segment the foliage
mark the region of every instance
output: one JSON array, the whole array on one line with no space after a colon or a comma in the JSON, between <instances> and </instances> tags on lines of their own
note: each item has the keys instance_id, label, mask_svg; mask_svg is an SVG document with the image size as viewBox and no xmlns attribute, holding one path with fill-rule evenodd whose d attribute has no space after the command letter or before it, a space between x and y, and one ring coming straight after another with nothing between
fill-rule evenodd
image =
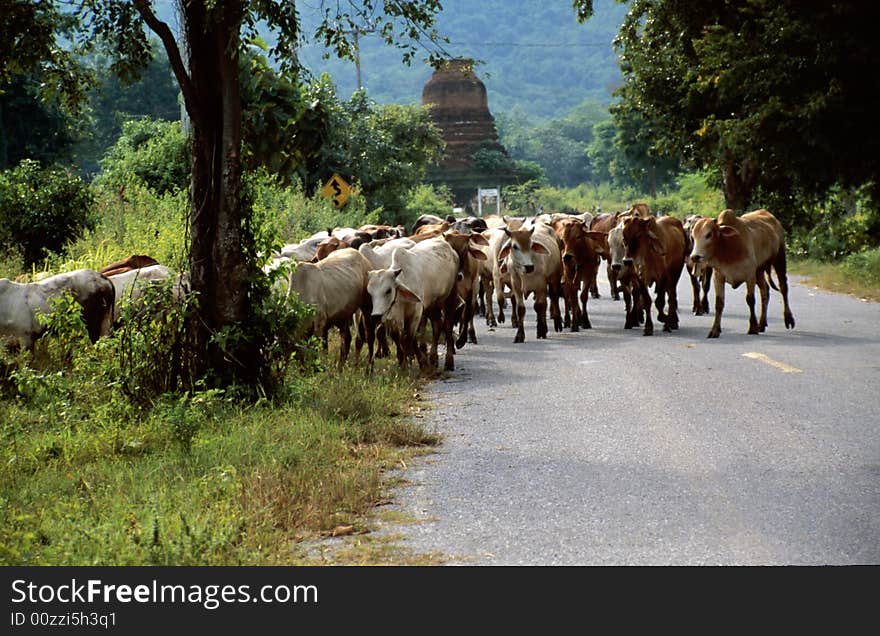
<instances>
[{"instance_id":1,"label":"foliage","mask_svg":"<svg viewBox=\"0 0 880 636\"><path fill-rule=\"evenodd\" d=\"M443 146L442 137L424 107L396 105L379 106L367 97L366 92L357 92L346 102L338 101L330 79L325 76L311 85L310 95L330 108L328 137L318 156L308 164L307 192L316 189L335 172L357 184L369 210L381 210L381 221L395 225L405 220L408 192L422 181L429 163L438 158Z\"/></svg>"},{"instance_id":2,"label":"foliage","mask_svg":"<svg viewBox=\"0 0 880 636\"><path fill-rule=\"evenodd\" d=\"M453 204L453 197L451 191L443 186L435 186L427 184L422 184L413 188L407 197L405 217L402 222L408 230L419 216L423 214L431 214L443 218L452 212Z\"/></svg>"},{"instance_id":3,"label":"foliage","mask_svg":"<svg viewBox=\"0 0 880 636\"><path fill-rule=\"evenodd\" d=\"M17 75L5 84L0 84L0 169L16 165L23 159L32 159L45 164L69 162L73 156L74 145L85 133L83 119L73 117L54 100L44 99L41 93L42 75Z\"/></svg>"},{"instance_id":4,"label":"foliage","mask_svg":"<svg viewBox=\"0 0 880 636\"><path fill-rule=\"evenodd\" d=\"M851 254L856 254L877 246L880 241L880 212L870 199L867 188L853 191L844 191L834 188L827 198L804 206L798 215L806 221L791 232L789 238L793 253L799 256L813 259L837 261Z\"/></svg>"},{"instance_id":5,"label":"foliage","mask_svg":"<svg viewBox=\"0 0 880 636\"><path fill-rule=\"evenodd\" d=\"M248 186L254 212L254 220L258 230L258 243L263 253L268 253L285 243L294 242L318 232L337 227L358 227L365 224L378 222L378 213L366 213L364 198L355 190L343 210L337 209L329 199L317 194L309 196L304 193L301 185L295 184L289 187L282 187L278 178L260 170L248 176Z\"/></svg>"},{"instance_id":6,"label":"foliage","mask_svg":"<svg viewBox=\"0 0 880 636\"><path fill-rule=\"evenodd\" d=\"M800 201L822 195L836 184L849 189L869 182L875 199L878 176L878 134L873 118L880 89L877 69L880 53L873 34L870 3L802 3L759 0L750 3L636 0L617 39L625 77L617 117L640 119L649 127L658 156L679 157L691 168L712 168L730 206L740 210L775 195L776 213L790 228L796 220Z\"/></svg>"},{"instance_id":7,"label":"foliage","mask_svg":"<svg viewBox=\"0 0 880 636\"><path fill-rule=\"evenodd\" d=\"M0 11L0 42L4 43L0 53L0 88L19 76L41 76L41 94L49 100L58 100L70 113L77 110L85 103L85 93L92 80L91 75L82 69L78 62L78 50L56 45L56 38L71 31L76 21L73 15L62 11L57 3L50 0L35 0L28 2L4 2Z\"/></svg>"},{"instance_id":8,"label":"foliage","mask_svg":"<svg viewBox=\"0 0 880 636\"><path fill-rule=\"evenodd\" d=\"M79 177L62 168L42 167L35 161L25 160L13 169L0 173L0 250L19 250L27 265L36 263L51 251L60 252L67 241L73 240L86 229L93 227L96 221L93 208L94 198L90 189Z\"/></svg>"},{"instance_id":9,"label":"foliage","mask_svg":"<svg viewBox=\"0 0 880 636\"><path fill-rule=\"evenodd\" d=\"M595 182L597 168L586 151L594 139L594 127L610 117L606 107L595 100L587 99L573 108L562 118L533 124L520 106L507 114L498 114L499 139L513 159L533 162L541 167L548 181L555 186L571 187L584 182Z\"/></svg>"},{"instance_id":10,"label":"foliage","mask_svg":"<svg viewBox=\"0 0 880 636\"><path fill-rule=\"evenodd\" d=\"M137 81L127 82L120 79L111 67L112 61L106 55L96 51L85 60L95 76L95 85L87 92L89 107L80 119L86 123L88 129L74 149L76 162L81 171L91 175L99 171L101 158L123 133L123 124L126 120L147 118L155 120L175 121L180 119L179 89L176 84L164 49L155 42L150 43L150 59Z\"/></svg>"},{"instance_id":11,"label":"foliage","mask_svg":"<svg viewBox=\"0 0 880 636\"><path fill-rule=\"evenodd\" d=\"M172 193L186 188L189 184L191 159L187 139L181 128L180 122L170 122L141 118L123 122L122 133L101 161L102 172L96 179L97 184L121 188L135 180L158 194Z\"/></svg>"},{"instance_id":12,"label":"foliage","mask_svg":"<svg viewBox=\"0 0 880 636\"><path fill-rule=\"evenodd\" d=\"M289 375L283 394L242 408L228 391L200 389L184 395L164 394L133 403L120 390L117 352L123 341L117 335L94 346L66 347L74 355L65 361L57 357L56 342L48 337L38 341L36 355L26 361L0 350L0 367L6 369L0 406L0 562L4 565L249 565L309 563L308 550L299 542L326 534L341 524L365 528L365 516L384 491L383 468L406 456L400 445L417 447L437 443L437 438L402 416L416 388L412 380L381 361L371 377L361 368ZM75 338L60 332L53 339Z\"/></svg>"},{"instance_id":13,"label":"foliage","mask_svg":"<svg viewBox=\"0 0 880 636\"><path fill-rule=\"evenodd\" d=\"M291 70L274 71L265 55L266 44L255 38L241 56L242 130L245 167L251 170L262 167L279 176L283 184L288 184L298 176L303 179L307 162L316 156L326 139L329 113L327 107L320 98L310 99Z\"/></svg>"}]
</instances>

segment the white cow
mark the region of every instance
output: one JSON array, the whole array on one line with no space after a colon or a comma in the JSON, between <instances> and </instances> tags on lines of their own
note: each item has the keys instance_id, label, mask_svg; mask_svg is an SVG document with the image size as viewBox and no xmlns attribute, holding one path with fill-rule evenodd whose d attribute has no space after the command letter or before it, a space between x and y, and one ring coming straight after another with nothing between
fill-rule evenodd
<instances>
[{"instance_id":1,"label":"white cow","mask_svg":"<svg viewBox=\"0 0 880 636\"><path fill-rule=\"evenodd\" d=\"M539 221L529 228L511 229L506 227L505 232L511 240L500 251L500 258L505 260L502 270L505 266L510 275L510 282L513 292L513 315L517 332L514 343L525 342L524 326L523 322L526 312L524 301L531 293L535 295L534 307L537 319L537 339L547 338L548 330L546 316L548 290L550 298L550 314L554 321L554 329L558 332L563 330L562 319L559 307L559 298L562 292L561 276L562 272L562 264L559 240L552 228Z\"/></svg>"},{"instance_id":2,"label":"white cow","mask_svg":"<svg viewBox=\"0 0 880 636\"><path fill-rule=\"evenodd\" d=\"M50 299L66 291L71 293L76 302L82 307L82 315L90 340L95 343L98 338L110 332L115 293L113 285L106 277L91 269L81 269L56 275L34 283L16 283L7 279L0 279L0 336L17 343L23 348L32 349L35 341L44 333L45 327L38 318L38 314L48 314L50 310Z\"/></svg>"},{"instance_id":3,"label":"white cow","mask_svg":"<svg viewBox=\"0 0 880 636\"><path fill-rule=\"evenodd\" d=\"M170 279L173 275L173 271L165 266L158 264L113 275L108 277L115 289L114 323L120 319L123 302L137 301L143 298L146 290L151 285L163 280ZM179 301L184 294L180 284L174 286L172 293L175 301Z\"/></svg>"},{"instance_id":4,"label":"white cow","mask_svg":"<svg viewBox=\"0 0 880 636\"><path fill-rule=\"evenodd\" d=\"M367 288L372 300L372 320L382 322L398 343L398 360L404 368L413 354L417 357L421 369L427 370L430 364L436 367L438 343L441 334L445 335L446 349L444 369L454 370L454 343L452 323L459 299L454 292L459 266L459 259L453 248L442 238L432 238L420 242L409 250L399 248L394 251L390 268L370 271ZM418 337L427 320L431 321L433 338L431 350L427 360L418 344Z\"/></svg>"}]
</instances>

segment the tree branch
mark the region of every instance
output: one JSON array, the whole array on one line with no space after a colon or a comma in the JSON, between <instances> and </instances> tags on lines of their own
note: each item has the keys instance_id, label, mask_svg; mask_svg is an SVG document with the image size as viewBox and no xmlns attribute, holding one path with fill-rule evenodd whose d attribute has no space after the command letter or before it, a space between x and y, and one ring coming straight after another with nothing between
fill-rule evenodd
<instances>
[{"instance_id":1,"label":"tree branch","mask_svg":"<svg viewBox=\"0 0 880 636\"><path fill-rule=\"evenodd\" d=\"M166 50L170 64L183 94L184 102L190 117L196 125L200 124L199 110L195 91L173 34L169 26L157 18L152 11L149 0L135 0L134 5L148 26L161 40Z\"/></svg>"}]
</instances>

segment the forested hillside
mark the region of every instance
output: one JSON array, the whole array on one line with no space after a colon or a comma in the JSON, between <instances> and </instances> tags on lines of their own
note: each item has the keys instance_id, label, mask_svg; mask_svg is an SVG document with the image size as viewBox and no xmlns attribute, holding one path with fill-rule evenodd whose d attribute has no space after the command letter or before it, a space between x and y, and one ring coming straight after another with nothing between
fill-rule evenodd
<instances>
[{"instance_id":1,"label":"forested hillside","mask_svg":"<svg viewBox=\"0 0 880 636\"><path fill-rule=\"evenodd\" d=\"M531 117L542 119L561 117L588 97L606 103L613 89L620 81L617 59L611 44L627 10L626 6L609 0L597 0L596 13L586 24L577 24L570 0L548 0L539 3L528 0L445 0L437 22L438 31L451 41L442 48L452 56L473 58L484 62L476 70L488 89L490 108L494 114L510 111L517 105ZM420 102L422 88L432 70L417 58L409 68L401 63L399 51L382 44L374 34L360 37L362 82L371 97L381 103ZM315 44L306 44L299 50L300 60L314 75L327 71L337 84L341 96L347 97L356 87L356 68L353 62L334 59L322 60L322 48ZM302 3L299 9L304 22L311 25L319 19L318 3ZM315 29L308 26L305 30L309 34Z\"/></svg>"}]
</instances>

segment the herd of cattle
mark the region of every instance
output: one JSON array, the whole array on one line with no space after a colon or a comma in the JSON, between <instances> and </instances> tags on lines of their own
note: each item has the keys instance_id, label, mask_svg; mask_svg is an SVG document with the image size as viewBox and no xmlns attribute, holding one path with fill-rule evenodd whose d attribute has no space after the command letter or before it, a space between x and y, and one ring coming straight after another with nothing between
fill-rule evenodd
<instances>
[{"instance_id":1,"label":"herd of cattle","mask_svg":"<svg viewBox=\"0 0 880 636\"><path fill-rule=\"evenodd\" d=\"M613 299L624 298L624 328L643 326L645 336L653 333L651 287L657 320L667 333L679 327L677 284L685 268L692 282L694 314L708 313L710 282L715 288L715 318L707 337L720 336L726 283L736 288L744 282L750 315L748 334L765 331L770 286L782 295L786 329L796 325L789 305L784 230L776 218L764 209L738 216L726 209L715 218L692 215L683 222L672 216L655 217L644 203L613 214L542 214L532 218L487 217L445 218L423 214L410 229L377 225L329 230L284 247L263 269L267 273L287 263L295 263L279 284L315 308L311 328L326 341L329 330L335 327L341 333L340 366L348 358L354 326L357 352L366 344L370 369L375 355L390 355L389 340L396 345L397 361L405 368L415 359L424 372L437 367L440 339L445 343L444 369L454 369L454 350L477 340L473 322L478 311L491 327L505 321L506 299L510 299L515 344L525 341L526 300L533 295L538 339L548 336L547 306L555 330L589 328L588 299L599 296L595 279L604 258ZM171 271L148 257L132 257L98 270L76 270L30 284L0 279L0 335L29 348L44 329L35 314L49 310L49 298L67 289L80 305L92 341L110 331L123 299L138 296L151 281L175 277ZM185 291L185 276L176 276L175 294ZM755 314L755 286L761 297L760 319Z\"/></svg>"}]
</instances>

